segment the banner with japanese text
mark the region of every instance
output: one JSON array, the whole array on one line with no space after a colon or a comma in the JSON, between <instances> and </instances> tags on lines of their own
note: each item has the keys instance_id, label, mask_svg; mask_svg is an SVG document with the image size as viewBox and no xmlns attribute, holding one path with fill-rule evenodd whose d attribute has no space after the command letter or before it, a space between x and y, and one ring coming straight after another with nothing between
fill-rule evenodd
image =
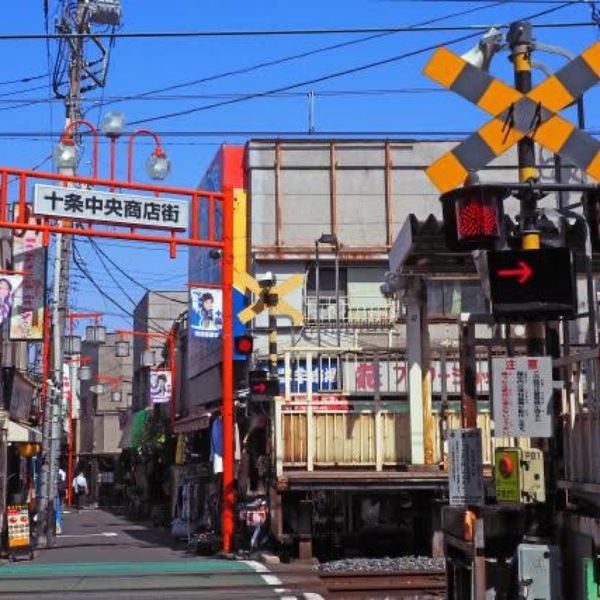
<instances>
[{"instance_id":1,"label":"banner with japanese text","mask_svg":"<svg viewBox=\"0 0 600 600\"><path fill-rule=\"evenodd\" d=\"M22 284L13 289L12 309L10 313L10 339L31 341L42 340L43 334L45 301L44 297L46 274L46 250L43 245L41 232L26 230L14 230L12 242L13 270L23 272ZM28 204L28 223L35 223L36 219L31 214L31 208ZM19 205L14 205L14 218L19 219Z\"/></svg>"}]
</instances>

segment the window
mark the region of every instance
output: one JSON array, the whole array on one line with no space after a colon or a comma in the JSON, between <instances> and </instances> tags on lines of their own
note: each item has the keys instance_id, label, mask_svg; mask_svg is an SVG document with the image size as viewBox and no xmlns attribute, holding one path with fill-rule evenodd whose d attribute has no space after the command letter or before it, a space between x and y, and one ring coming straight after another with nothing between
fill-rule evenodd
<instances>
[{"instance_id":1,"label":"window","mask_svg":"<svg viewBox=\"0 0 600 600\"><path fill-rule=\"evenodd\" d=\"M444 316L458 316L461 312L482 313L487 312L485 299L481 285L479 281L469 281L431 280L427 282L427 314L430 316L435 316L439 317Z\"/></svg>"},{"instance_id":2,"label":"window","mask_svg":"<svg viewBox=\"0 0 600 600\"><path fill-rule=\"evenodd\" d=\"M324 297L335 296L335 268L331 266L320 266L319 279L320 295ZM316 295L316 269L313 267L309 272L307 279L307 291L309 295ZM347 288L347 271L345 267L340 267L339 272L339 291L340 295L345 295Z\"/></svg>"}]
</instances>

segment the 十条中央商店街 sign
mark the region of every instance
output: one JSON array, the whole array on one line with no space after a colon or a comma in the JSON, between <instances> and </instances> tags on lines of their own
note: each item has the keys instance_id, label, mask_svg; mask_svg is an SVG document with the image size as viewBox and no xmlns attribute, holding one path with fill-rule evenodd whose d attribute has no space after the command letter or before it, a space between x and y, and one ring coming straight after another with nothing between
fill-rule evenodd
<instances>
[{"instance_id":1,"label":"\u5341\u6761\u4e2d\u592e\u5546\u5e97\u8857 sign","mask_svg":"<svg viewBox=\"0 0 600 600\"><path fill-rule=\"evenodd\" d=\"M144 228L158 228L174 230L186 230L188 226L188 204L183 200L161 197L151 197L122 193L103 192L88 189L37 184L34 187L34 215L86 221L91 221Z\"/></svg>"}]
</instances>

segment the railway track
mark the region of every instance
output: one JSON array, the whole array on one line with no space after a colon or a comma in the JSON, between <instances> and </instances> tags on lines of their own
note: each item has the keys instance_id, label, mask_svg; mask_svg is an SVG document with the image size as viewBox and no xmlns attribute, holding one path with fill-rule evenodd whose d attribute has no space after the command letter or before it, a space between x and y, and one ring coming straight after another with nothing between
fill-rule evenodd
<instances>
[{"instance_id":1,"label":"railway track","mask_svg":"<svg viewBox=\"0 0 600 600\"><path fill-rule=\"evenodd\" d=\"M425 571L369 572L357 572L352 570L320 573L321 580L328 593L328 597L340 600L345 598L352 599L360 598L365 599L417 599L421 600L430 599L446 598L446 576L445 571L436 569Z\"/></svg>"}]
</instances>

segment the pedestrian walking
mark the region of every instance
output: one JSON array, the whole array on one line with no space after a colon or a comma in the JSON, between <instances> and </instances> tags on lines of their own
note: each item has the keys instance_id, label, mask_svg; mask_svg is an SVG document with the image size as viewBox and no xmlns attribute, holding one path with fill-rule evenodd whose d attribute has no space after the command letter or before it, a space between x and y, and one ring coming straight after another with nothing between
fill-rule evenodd
<instances>
[{"instance_id":1,"label":"pedestrian walking","mask_svg":"<svg viewBox=\"0 0 600 600\"><path fill-rule=\"evenodd\" d=\"M72 483L74 496L74 507L78 510L82 509L81 497L88 495L88 485L87 480L82 470L79 470L78 475L74 478Z\"/></svg>"},{"instance_id":2,"label":"pedestrian walking","mask_svg":"<svg viewBox=\"0 0 600 600\"><path fill-rule=\"evenodd\" d=\"M67 473L61 468L59 468L57 482L57 492L55 496L56 500L56 531L57 535L62 534L63 526L63 507L66 495L67 487Z\"/></svg>"}]
</instances>

